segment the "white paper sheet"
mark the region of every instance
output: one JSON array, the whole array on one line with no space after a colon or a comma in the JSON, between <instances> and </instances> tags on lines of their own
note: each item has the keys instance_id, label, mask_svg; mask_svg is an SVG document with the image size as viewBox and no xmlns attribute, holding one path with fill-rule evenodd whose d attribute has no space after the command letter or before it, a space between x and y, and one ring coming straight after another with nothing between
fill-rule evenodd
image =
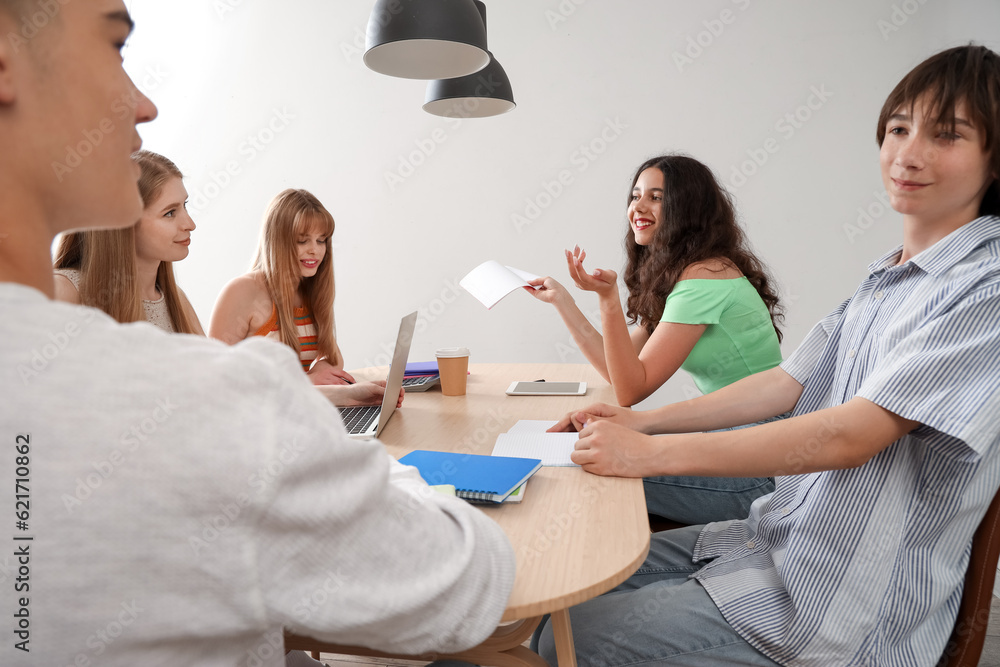
<instances>
[{"instance_id":1,"label":"white paper sheet","mask_svg":"<svg viewBox=\"0 0 1000 667\"><path fill-rule=\"evenodd\" d=\"M460 285L489 309L507 295L519 288L529 286L527 281L541 277L509 266L504 266L493 260L488 260L475 268L459 281Z\"/></svg>"}]
</instances>

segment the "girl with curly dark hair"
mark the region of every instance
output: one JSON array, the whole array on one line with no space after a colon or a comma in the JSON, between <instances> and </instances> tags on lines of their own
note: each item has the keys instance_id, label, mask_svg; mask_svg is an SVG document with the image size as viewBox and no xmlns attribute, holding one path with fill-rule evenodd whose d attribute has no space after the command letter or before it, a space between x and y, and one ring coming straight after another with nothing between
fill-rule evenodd
<instances>
[{"instance_id":1,"label":"girl with curly dark hair","mask_svg":"<svg viewBox=\"0 0 1000 667\"><path fill-rule=\"evenodd\" d=\"M582 266L587 254L579 248L566 252L569 271L578 288L598 294L603 336L586 319L567 290L550 276L531 281L533 296L555 306L587 359L612 384L619 404L627 407L644 400L680 369L687 371L704 394L780 364L780 303L761 261L754 255L738 222L731 199L706 165L685 155L664 155L647 160L635 172L627 203L628 227L625 238L628 261L623 278L628 289L627 310L622 309L615 271L600 268L588 274ZM692 478L683 482L719 499L719 491L733 491L739 498L731 508L717 512L712 502L686 492L684 506L691 500L692 513L680 512L676 498L658 507L650 502L650 510L677 520L743 518L753 499L774 488L770 479L717 480ZM647 479L647 498L651 498L651 485L664 483ZM629 331L628 323L639 324Z\"/></svg>"}]
</instances>

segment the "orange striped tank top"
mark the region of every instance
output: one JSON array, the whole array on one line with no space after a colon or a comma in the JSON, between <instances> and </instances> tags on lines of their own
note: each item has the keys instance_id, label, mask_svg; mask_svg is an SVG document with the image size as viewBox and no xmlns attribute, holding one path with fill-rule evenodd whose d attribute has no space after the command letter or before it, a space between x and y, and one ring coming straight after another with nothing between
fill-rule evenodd
<instances>
[{"instance_id":1,"label":"orange striped tank top","mask_svg":"<svg viewBox=\"0 0 1000 667\"><path fill-rule=\"evenodd\" d=\"M310 311L308 307L294 308L293 314L300 347L300 360L304 370L307 372L318 355L318 343L316 327ZM276 307L272 304L272 313L269 319L254 335L263 337L283 343L280 332Z\"/></svg>"}]
</instances>

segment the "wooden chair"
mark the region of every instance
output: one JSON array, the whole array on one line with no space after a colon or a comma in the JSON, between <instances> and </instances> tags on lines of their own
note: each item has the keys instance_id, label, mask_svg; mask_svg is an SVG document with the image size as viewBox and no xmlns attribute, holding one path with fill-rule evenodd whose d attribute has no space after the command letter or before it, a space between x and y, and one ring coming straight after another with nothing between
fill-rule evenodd
<instances>
[{"instance_id":1,"label":"wooden chair","mask_svg":"<svg viewBox=\"0 0 1000 667\"><path fill-rule=\"evenodd\" d=\"M998 491L973 537L972 549L956 623L945 650L937 665L941 667L977 667L983 648L989 620L996 570L1000 553L1000 491Z\"/></svg>"}]
</instances>

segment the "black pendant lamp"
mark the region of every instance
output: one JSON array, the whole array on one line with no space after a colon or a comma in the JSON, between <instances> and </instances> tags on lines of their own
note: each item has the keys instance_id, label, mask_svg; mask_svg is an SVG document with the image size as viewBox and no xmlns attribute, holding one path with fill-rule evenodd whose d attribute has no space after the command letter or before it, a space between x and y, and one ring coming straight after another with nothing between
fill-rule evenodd
<instances>
[{"instance_id":1,"label":"black pendant lamp","mask_svg":"<svg viewBox=\"0 0 1000 667\"><path fill-rule=\"evenodd\" d=\"M489 51L489 63L481 70L469 75L452 78L442 78L428 83L423 109L429 113L440 116L453 117L488 117L505 113L515 108L511 84L504 69ZM486 26L486 8L484 3L479 0L473 0L481 15L483 25Z\"/></svg>"},{"instance_id":2,"label":"black pendant lamp","mask_svg":"<svg viewBox=\"0 0 1000 667\"><path fill-rule=\"evenodd\" d=\"M485 24L473 0L377 0L369 20L366 37L366 50L363 60L370 69L386 75L415 79L444 79L468 75L483 69L491 60L486 48L487 41Z\"/></svg>"}]
</instances>

